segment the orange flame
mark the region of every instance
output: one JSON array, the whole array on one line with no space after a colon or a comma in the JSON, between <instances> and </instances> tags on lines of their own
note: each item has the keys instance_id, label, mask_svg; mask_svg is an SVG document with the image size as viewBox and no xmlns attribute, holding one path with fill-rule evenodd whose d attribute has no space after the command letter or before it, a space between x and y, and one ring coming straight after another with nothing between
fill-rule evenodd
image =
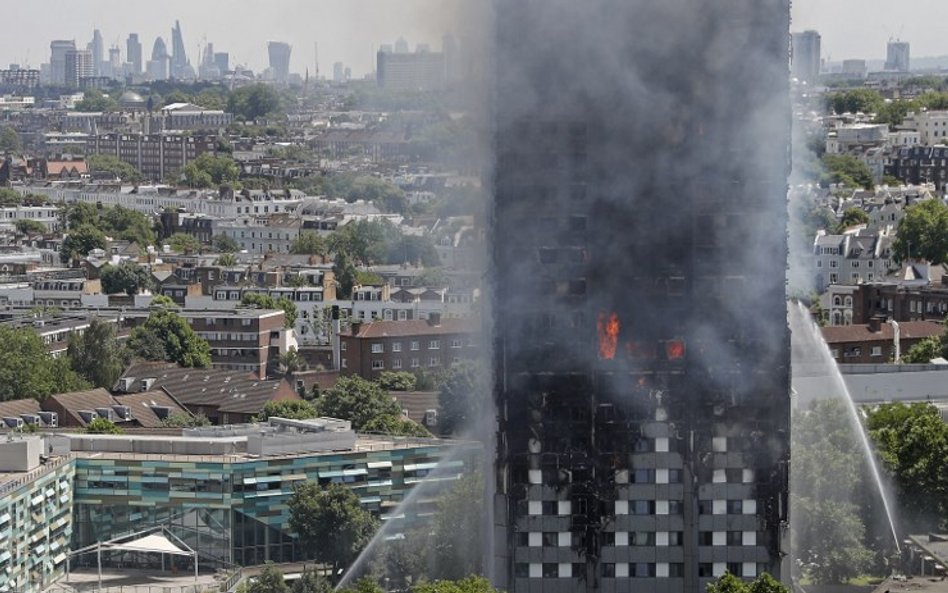
<instances>
[{"instance_id":1,"label":"orange flame","mask_svg":"<svg viewBox=\"0 0 948 593\"><path fill-rule=\"evenodd\" d=\"M608 314L600 313L598 319L597 326L599 342L599 358L605 360L614 360L616 353L620 328L619 316L615 313Z\"/></svg>"},{"instance_id":2,"label":"orange flame","mask_svg":"<svg viewBox=\"0 0 948 593\"><path fill-rule=\"evenodd\" d=\"M684 358L685 354L685 345L683 341L679 340L673 340L666 343L666 356L668 360L676 360Z\"/></svg>"}]
</instances>

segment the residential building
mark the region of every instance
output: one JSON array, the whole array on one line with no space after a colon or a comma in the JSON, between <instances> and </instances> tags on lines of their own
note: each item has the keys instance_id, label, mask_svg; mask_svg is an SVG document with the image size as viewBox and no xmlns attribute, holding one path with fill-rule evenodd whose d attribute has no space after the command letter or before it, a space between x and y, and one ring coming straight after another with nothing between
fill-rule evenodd
<instances>
[{"instance_id":1,"label":"residential building","mask_svg":"<svg viewBox=\"0 0 948 593\"><path fill-rule=\"evenodd\" d=\"M66 58L67 52L76 50L75 42L71 40L53 40L50 45L51 52L50 65L50 81L52 85L67 86L66 65Z\"/></svg>"},{"instance_id":2,"label":"residential building","mask_svg":"<svg viewBox=\"0 0 948 593\"><path fill-rule=\"evenodd\" d=\"M202 154L215 151L216 136L211 135L195 135L184 133L167 132L159 134L123 134L117 133L92 135L87 138L85 148L85 155L109 155L114 156L133 166L150 179L161 180L170 174L179 170Z\"/></svg>"},{"instance_id":3,"label":"residential building","mask_svg":"<svg viewBox=\"0 0 948 593\"><path fill-rule=\"evenodd\" d=\"M0 88L18 90L27 90L32 89L39 85L40 80L40 71L35 69L19 68L11 68L9 69L0 69Z\"/></svg>"},{"instance_id":4,"label":"residential building","mask_svg":"<svg viewBox=\"0 0 948 593\"><path fill-rule=\"evenodd\" d=\"M821 69L822 62L821 57L821 36L817 31L810 30L792 34L792 76L800 81L812 84L817 82Z\"/></svg>"},{"instance_id":5,"label":"residential building","mask_svg":"<svg viewBox=\"0 0 948 593\"><path fill-rule=\"evenodd\" d=\"M866 324L857 324L841 326L829 326L821 328L822 334L836 362L840 364L882 364L894 362L896 353L895 343L896 333L895 326L877 317L872 319ZM904 355L914 344L931 337L941 337L944 333L944 326L942 322L922 321L898 322L899 354Z\"/></svg>"},{"instance_id":6,"label":"residential building","mask_svg":"<svg viewBox=\"0 0 948 593\"><path fill-rule=\"evenodd\" d=\"M161 108L160 118L154 118L153 123L158 125L161 129L153 131L170 130L191 130L204 129L219 130L225 128L233 122L235 116L222 110L212 110L188 103L172 103Z\"/></svg>"},{"instance_id":7,"label":"residential building","mask_svg":"<svg viewBox=\"0 0 948 593\"><path fill-rule=\"evenodd\" d=\"M377 56L377 83L379 87L391 91L426 91L442 89L445 85L445 66L443 53L425 52L404 53L398 52L386 52L378 51Z\"/></svg>"},{"instance_id":8,"label":"residential building","mask_svg":"<svg viewBox=\"0 0 948 593\"><path fill-rule=\"evenodd\" d=\"M786 197L790 120L788 59L789 1L675 2L675 6L642 0L575 2L502 0L494 5L496 29L492 63L494 169L490 228L494 380L496 410L493 585L508 592L701 592L725 571L749 580L765 572L790 581L788 501L790 381L789 335L785 319ZM689 9L701 18L681 18Z\"/></svg>"},{"instance_id":9,"label":"residential building","mask_svg":"<svg viewBox=\"0 0 948 593\"><path fill-rule=\"evenodd\" d=\"M829 285L840 284L855 284L868 283L881 280L894 268L893 246L895 237L885 229L871 232L862 227L839 234L828 234L824 231L818 231L813 246L813 268L816 290L822 293Z\"/></svg>"},{"instance_id":10,"label":"residential building","mask_svg":"<svg viewBox=\"0 0 948 593\"><path fill-rule=\"evenodd\" d=\"M93 54L88 50L68 50L65 55L65 85L74 88L79 88L83 85L85 80L93 76Z\"/></svg>"},{"instance_id":11,"label":"residential building","mask_svg":"<svg viewBox=\"0 0 948 593\"><path fill-rule=\"evenodd\" d=\"M288 80L289 76L289 67L291 51L291 46L287 43L283 42L269 41L268 46L269 64L274 81L285 84Z\"/></svg>"},{"instance_id":12,"label":"residential building","mask_svg":"<svg viewBox=\"0 0 948 593\"><path fill-rule=\"evenodd\" d=\"M442 319L437 315L431 315L428 320L354 322L351 326L351 333L340 335L340 372L344 375L358 375L366 379L375 380L385 371L432 372L443 370L458 362L474 359L480 351L478 326L470 320L454 319Z\"/></svg>"},{"instance_id":13,"label":"residential building","mask_svg":"<svg viewBox=\"0 0 948 593\"><path fill-rule=\"evenodd\" d=\"M884 173L894 177L905 183L917 185L924 184L933 184L939 191L943 191L948 181L948 146L942 145L938 146L921 146L903 147L896 150L889 156L884 168Z\"/></svg>"}]
</instances>

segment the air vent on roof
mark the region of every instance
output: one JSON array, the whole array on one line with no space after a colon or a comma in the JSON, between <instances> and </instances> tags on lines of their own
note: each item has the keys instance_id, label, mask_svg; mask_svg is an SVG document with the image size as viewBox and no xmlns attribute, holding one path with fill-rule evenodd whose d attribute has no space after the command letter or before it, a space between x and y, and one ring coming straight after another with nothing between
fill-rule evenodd
<instances>
[{"instance_id":1,"label":"air vent on roof","mask_svg":"<svg viewBox=\"0 0 948 593\"><path fill-rule=\"evenodd\" d=\"M3 421L7 427L12 428L19 428L23 427L24 423L23 419L19 417L3 417Z\"/></svg>"},{"instance_id":2,"label":"air vent on roof","mask_svg":"<svg viewBox=\"0 0 948 593\"><path fill-rule=\"evenodd\" d=\"M56 412L40 411L39 416L46 427L54 428L58 427L58 415Z\"/></svg>"}]
</instances>

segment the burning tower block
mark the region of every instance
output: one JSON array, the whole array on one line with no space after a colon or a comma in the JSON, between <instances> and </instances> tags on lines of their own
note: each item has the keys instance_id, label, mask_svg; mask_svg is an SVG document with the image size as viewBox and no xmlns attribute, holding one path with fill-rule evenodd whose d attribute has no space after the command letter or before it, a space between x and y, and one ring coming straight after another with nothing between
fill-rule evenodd
<instances>
[{"instance_id":1,"label":"burning tower block","mask_svg":"<svg viewBox=\"0 0 948 593\"><path fill-rule=\"evenodd\" d=\"M495 584L513 593L570 591L703 592L706 583L727 571L749 579L765 571L786 579L789 433L789 345L785 305L786 209L790 115L788 92L789 0L591 0L499 0L496 13L494 90L495 146L493 237L497 435L494 535Z\"/></svg>"}]
</instances>

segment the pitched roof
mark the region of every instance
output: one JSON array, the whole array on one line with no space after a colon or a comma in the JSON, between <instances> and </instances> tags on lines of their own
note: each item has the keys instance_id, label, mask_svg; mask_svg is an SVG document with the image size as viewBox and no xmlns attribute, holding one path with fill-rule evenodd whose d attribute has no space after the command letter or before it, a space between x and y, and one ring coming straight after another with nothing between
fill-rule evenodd
<instances>
[{"instance_id":1,"label":"pitched roof","mask_svg":"<svg viewBox=\"0 0 948 593\"><path fill-rule=\"evenodd\" d=\"M118 404L128 406L131 410L133 419L137 421L143 428L154 428L162 426L162 418L157 417L153 407L169 407L169 414L181 413L188 414L187 410L176 400L164 391L158 390L151 391L117 395L113 397Z\"/></svg>"},{"instance_id":2,"label":"pitched roof","mask_svg":"<svg viewBox=\"0 0 948 593\"><path fill-rule=\"evenodd\" d=\"M868 324L864 324L845 326L830 326L821 328L825 341L830 344L876 341L886 341L891 342L894 338L894 329L891 324L883 322L878 332L872 332ZM929 321L908 321L899 323L901 340L912 339L922 339L935 336L942 336L945 332L945 327L942 323Z\"/></svg>"},{"instance_id":3,"label":"pitched roof","mask_svg":"<svg viewBox=\"0 0 948 593\"><path fill-rule=\"evenodd\" d=\"M90 410L103 407L110 407L116 404L111 394L104 389L100 388L95 389L64 393L52 395L47 400L58 403L65 414L72 418L73 421L81 426L86 426L87 422L82 417L79 413L80 410Z\"/></svg>"},{"instance_id":4,"label":"pitched roof","mask_svg":"<svg viewBox=\"0 0 948 593\"><path fill-rule=\"evenodd\" d=\"M0 402L0 418L5 417L16 417L22 414L38 414L41 409L39 401L31 398L26 399L12 400Z\"/></svg>"},{"instance_id":5,"label":"pitched roof","mask_svg":"<svg viewBox=\"0 0 948 593\"><path fill-rule=\"evenodd\" d=\"M435 325L426 320L386 321L377 321L364 324L360 327L355 337L364 338L400 337L465 333L474 333L478 329L472 320L448 318Z\"/></svg>"},{"instance_id":6,"label":"pitched roof","mask_svg":"<svg viewBox=\"0 0 948 593\"><path fill-rule=\"evenodd\" d=\"M206 406L217 407L220 412L253 414L261 411L267 402L277 399L300 399L286 380L260 380L254 374L243 371L210 368L206 369L184 368L171 363L138 362L133 364L123 373L123 377L133 377L137 379L154 378L155 382L151 386L151 390L163 390L183 406Z\"/></svg>"},{"instance_id":7,"label":"pitched roof","mask_svg":"<svg viewBox=\"0 0 948 593\"><path fill-rule=\"evenodd\" d=\"M418 423L423 423L426 411L432 409L439 410L439 392L435 391L413 391L409 392L401 391L393 391L388 393L395 399L402 410L406 411L409 418Z\"/></svg>"}]
</instances>

